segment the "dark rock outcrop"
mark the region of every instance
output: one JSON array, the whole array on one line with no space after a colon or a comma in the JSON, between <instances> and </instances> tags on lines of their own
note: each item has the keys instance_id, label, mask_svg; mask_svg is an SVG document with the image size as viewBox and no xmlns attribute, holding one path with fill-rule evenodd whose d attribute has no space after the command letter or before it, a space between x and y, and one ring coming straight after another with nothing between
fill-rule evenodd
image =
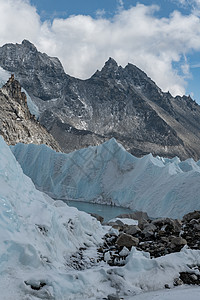
<instances>
[{"instance_id":1,"label":"dark rock outcrop","mask_svg":"<svg viewBox=\"0 0 200 300\"><path fill-rule=\"evenodd\" d=\"M4 138L4 139L9 145L13 145L19 142L26 143L45 144L49 146L55 150L60 150L60 147L51 135L44 127L40 125L33 115L30 114L27 104L27 99L25 93L21 91L21 87L17 79L16 81L13 74L6 84L0 90L0 104L1 108L0 121L0 133Z\"/></svg>"},{"instance_id":2,"label":"dark rock outcrop","mask_svg":"<svg viewBox=\"0 0 200 300\"><path fill-rule=\"evenodd\" d=\"M45 54L38 52L34 45L25 40L20 44L7 44L0 48L0 66L7 70L14 72L20 83L27 91L40 110L40 121L55 138L65 152L101 143L113 136L130 152L136 156L141 156L150 152L154 155L171 157L178 156L182 159L190 157L200 159L200 106L189 97L185 96L172 97L170 93L164 93L159 88L145 73L132 64L128 64L124 69L111 58L107 61L101 71L97 71L92 77L86 80L80 80L65 74L61 64L58 59L49 57Z\"/></svg>"}]
</instances>

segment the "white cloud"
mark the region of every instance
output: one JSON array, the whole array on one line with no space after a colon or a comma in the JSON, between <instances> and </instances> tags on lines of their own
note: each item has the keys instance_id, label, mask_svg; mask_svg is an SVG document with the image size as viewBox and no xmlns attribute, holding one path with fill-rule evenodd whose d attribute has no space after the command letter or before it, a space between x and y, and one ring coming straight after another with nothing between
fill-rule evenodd
<instances>
[{"instance_id":1,"label":"white cloud","mask_svg":"<svg viewBox=\"0 0 200 300\"><path fill-rule=\"evenodd\" d=\"M117 8L119 12L124 9L124 4L123 0L117 0Z\"/></svg>"},{"instance_id":2,"label":"white cloud","mask_svg":"<svg viewBox=\"0 0 200 300\"><path fill-rule=\"evenodd\" d=\"M182 67L183 74L181 77L173 66L173 62L178 62L192 50L196 51L200 50L200 22L199 17L193 14L185 17L176 11L167 18L159 18L155 15L155 11L158 10L158 6L147 6L139 4L135 7L128 10L120 9L112 19L106 19L103 15L99 18L95 19L89 16L77 15L69 17L65 19L54 19L52 23L48 22L41 23L40 19L34 7L30 6L29 1L15 0L0 0L0 44L2 45L7 42L20 42L25 38L30 40L37 46L40 51L45 52L49 55L59 57L64 66L66 72L71 75L82 78L86 78L92 75L96 70L101 68L106 60L111 56L120 64L124 66L129 62L133 63L143 70L164 90L169 91L173 94L182 94L185 92L186 78L186 73L190 70L186 61Z\"/></svg>"},{"instance_id":3,"label":"white cloud","mask_svg":"<svg viewBox=\"0 0 200 300\"><path fill-rule=\"evenodd\" d=\"M191 78L190 70L190 66L187 60L187 58L184 54L184 61L181 65L181 69L184 76L184 78Z\"/></svg>"},{"instance_id":4,"label":"white cloud","mask_svg":"<svg viewBox=\"0 0 200 300\"><path fill-rule=\"evenodd\" d=\"M104 17L106 13L105 9L98 9L96 12L96 17L99 18L103 18Z\"/></svg>"},{"instance_id":5,"label":"white cloud","mask_svg":"<svg viewBox=\"0 0 200 300\"><path fill-rule=\"evenodd\" d=\"M172 0L170 1L177 3L175 4L179 5L183 7L191 10L192 14L197 15L199 16L200 14L200 0Z\"/></svg>"},{"instance_id":6,"label":"white cloud","mask_svg":"<svg viewBox=\"0 0 200 300\"><path fill-rule=\"evenodd\" d=\"M200 63L195 64L191 65L191 68L200 68Z\"/></svg>"},{"instance_id":7,"label":"white cloud","mask_svg":"<svg viewBox=\"0 0 200 300\"><path fill-rule=\"evenodd\" d=\"M40 30L41 26L40 21L40 17L38 16L34 7L30 6L28 1L16 0L0 0L0 43L2 44L6 42L13 42L20 41L25 38L31 38L36 41L38 35L40 34Z\"/></svg>"}]
</instances>

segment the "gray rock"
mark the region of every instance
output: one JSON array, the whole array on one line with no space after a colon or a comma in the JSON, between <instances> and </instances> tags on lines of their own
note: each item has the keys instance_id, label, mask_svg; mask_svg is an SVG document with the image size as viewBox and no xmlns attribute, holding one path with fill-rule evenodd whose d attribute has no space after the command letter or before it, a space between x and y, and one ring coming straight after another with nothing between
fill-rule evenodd
<instances>
[{"instance_id":1,"label":"gray rock","mask_svg":"<svg viewBox=\"0 0 200 300\"><path fill-rule=\"evenodd\" d=\"M116 243L118 246L122 247L126 246L125 247L129 248L133 246L137 246L139 243L139 239L132 236L128 234L123 233L123 234L120 235L117 240Z\"/></svg>"},{"instance_id":2,"label":"gray rock","mask_svg":"<svg viewBox=\"0 0 200 300\"><path fill-rule=\"evenodd\" d=\"M90 213L90 215L94 217L102 224L104 220L105 219L101 216L95 213Z\"/></svg>"},{"instance_id":3,"label":"gray rock","mask_svg":"<svg viewBox=\"0 0 200 300\"><path fill-rule=\"evenodd\" d=\"M178 233L180 232L182 228L182 224L181 220L175 219L173 221L173 232Z\"/></svg>"},{"instance_id":4,"label":"gray rock","mask_svg":"<svg viewBox=\"0 0 200 300\"><path fill-rule=\"evenodd\" d=\"M194 225L199 224L200 220L200 219L193 219L189 221L189 224Z\"/></svg>"},{"instance_id":5,"label":"gray rock","mask_svg":"<svg viewBox=\"0 0 200 300\"><path fill-rule=\"evenodd\" d=\"M145 223L144 228L142 232L145 236L147 238L153 236L155 232L157 229L157 228L154 224L150 223L151 224L146 224Z\"/></svg>"},{"instance_id":6,"label":"gray rock","mask_svg":"<svg viewBox=\"0 0 200 300\"><path fill-rule=\"evenodd\" d=\"M179 233L181 231L182 223L181 221L177 219L165 218L160 218L152 221L152 225L153 224L161 229L160 230L164 232L167 231L174 233Z\"/></svg>"},{"instance_id":7,"label":"gray rock","mask_svg":"<svg viewBox=\"0 0 200 300\"><path fill-rule=\"evenodd\" d=\"M148 223L144 225L144 228L143 233L147 231L151 231L155 232L157 229L157 227L152 223Z\"/></svg>"},{"instance_id":8,"label":"gray rock","mask_svg":"<svg viewBox=\"0 0 200 300\"><path fill-rule=\"evenodd\" d=\"M46 129L39 124L34 117L30 114L27 103L27 98L25 93L21 91L21 87L18 81L14 78L13 74L6 84L0 90L0 101L1 105L0 124L0 133L4 138L8 145L13 145L20 142L26 144L30 143L39 144L45 144L58 151L61 149L53 137L48 133Z\"/></svg>"},{"instance_id":9,"label":"gray rock","mask_svg":"<svg viewBox=\"0 0 200 300\"><path fill-rule=\"evenodd\" d=\"M149 224L150 224L148 221L148 220L143 219L138 222L138 226L141 230L145 229L143 228L148 225Z\"/></svg>"},{"instance_id":10,"label":"gray rock","mask_svg":"<svg viewBox=\"0 0 200 300\"><path fill-rule=\"evenodd\" d=\"M195 224L194 226L195 230L199 231L200 233L200 224Z\"/></svg>"},{"instance_id":11,"label":"gray rock","mask_svg":"<svg viewBox=\"0 0 200 300\"><path fill-rule=\"evenodd\" d=\"M172 219L168 218L158 218L154 220L153 219L152 224L154 224L156 226L162 227L163 225L170 224L170 226L173 222Z\"/></svg>"},{"instance_id":12,"label":"gray rock","mask_svg":"<svg viewBox=\"0 0 200 300\"><path fill-rule=\"evenodd\" d=\"M139 233L141 233L141 229L136 225L128 225L130 226L126 226L124 230L124 232L130 235L134 235L133 236Z\"/></svg>"},{"instance_id":13,"label":"gray rock","mask_svg":"<svg viewBox=\"0 0 200 300\"><path fill-rule=\"evenodd\" d=\"M179 286L183 284L183 281L179 278L175 278L174 281L174 286Z\"/></svg>"},{"instance_id":14,"label":"gray rock","mask_svg":"<svg viewBox=\"0 0 200 300\"><path fill-rule=\"evenodd\" d=\"M115 221L118 225L123 226L124 226L124 224L121 220L117 220Z\"/></svg>"},{"instance_id":15,"label":"gray rock","mask_svg":"<svg viewBox=\"0 0 200 300\"><path fill-rule=\"evenodd\" d=\"M184 214L183 220L184 222L188 222L192 220L193 219L200 219L200 211L193 211L195 212L191 212L185 215Z\"/></svg>"},{"instance_id":16,"label":"gray rock","mask_svg":"<svg viewBox=\"0 0 200 300\"><path fill-rule=\"evenodd\" d=\"M184 238L180 237L174 237L171 241L171 243L172 247L177 246L183 246L187 244L187 242Z\"/></svg>"}]
</instances>

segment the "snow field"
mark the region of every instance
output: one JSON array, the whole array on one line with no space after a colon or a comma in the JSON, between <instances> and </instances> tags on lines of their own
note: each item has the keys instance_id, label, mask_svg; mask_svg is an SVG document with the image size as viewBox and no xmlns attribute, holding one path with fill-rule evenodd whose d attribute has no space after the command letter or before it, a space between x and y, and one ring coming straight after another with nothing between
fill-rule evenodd
<instances>
[{"instance_id":1,"label":"snow field","mask_svg":"<svg viewBox=\"0 0 200 300\"><path fill-rule=\"evenodd\" d=\"M190 271L193 266L200 265L200 251L183 248L181 252L167 255L159 258L151 259L148 253L138 251L133 247L123 267L111 267L104 262L97 264L90 265L91 259L95 259L96 248L101 242L102 236L108 231L110 227L103 227L93 218L86 214L68 206L61 201L54 201L49 197L35 189L31 180L24 175L21 168L5 142L0 138L0 246L0 282L1 298L5 300L27 300L50 299L58 300L101 299L109 294L118 294L126 298L133 299L144 292L164 289L165 283L173 288L173 280L179 276L179 272ZM84 258L88 263L83 270L77 270L71 267L71 255L76 253L80 247L87 248L84 252ZM196 289L191 288L191 297L196 295ZM179 296L178 289L173 289L174 293ZM165 295L164 291L158 293Z\"/></svg>"}]
</instances>

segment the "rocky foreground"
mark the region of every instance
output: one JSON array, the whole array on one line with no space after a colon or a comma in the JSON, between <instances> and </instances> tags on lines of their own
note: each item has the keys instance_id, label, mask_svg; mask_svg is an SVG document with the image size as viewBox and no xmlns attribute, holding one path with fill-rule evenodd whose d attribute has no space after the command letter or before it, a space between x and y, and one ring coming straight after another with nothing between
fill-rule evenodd
<instances>
[{"instance_id":1,"label":"rocky foreground","mask_svg":"<svg viewBox=\"0 0 200 300\"><path fill-rule=\"evenodd\" d=\"M133 246L142 251L148 251L151 255L151 257L157 257L179 251L186 245L192 249L200 249L200 211L195 211L185 215L182 220L167 218L150 219L146 213L139 213L138 217L137 214L124 215L118 216L121 218L138 218L138 225L125 225L122 221L118 220L108 223L114 230L105 236L105 242L104 247L106 250L106 245L110 247L114 245L121 251L121 247L131 248Z\"/></svg>"},{"instance_id":2,"label":"rocky foreground","mask_svg":"<svg viewBox=\"0 0 200 300\"><path fill-rule=\"evenodd\" d=\"M108 226L108 230L103 239L104 241L97 251L97 259L86 259L85 252L88 246L80 248L78 253L72 255L70 261L70 267L80 271L97 266L102 263L106 264L112 268L112 270L107 272L115 272L113 268L117 268L126 266L129 257L134 247L142 253L150 254L149 260L155 262L156 258L166 257L167 261L167 254L175 254L180 253L181 258L183 249L200 250L200 211L195 211L184 215L183 220L168 218L164 218L150 219L146 213L141 212L137 212L130 214L124 214L111 221L103 225ZM200 263L195 262L188 264L187 271L182 267L170 285L167 282L159 288L171 289L173 287L180 286L184 284L200 286ZM119 300L124 298L118 294L110 294L102 299L109 300ZM96 218L103 224L103 218L95 214L91 215ZM137 225L130 225L124 224L132 219L133 219ZM135 262L133 267L138 268L137 262ZM157 267L155 265L155 273ZM168 257L170 262L170 255Z\"/></svg>"},{"instance_id":3,"label":"rocky foreground","mask_svg":"<svg viewBox=\"0 0 200 300\"><path fill-rule=\"evenodd\" d=\"M127 215L118 216L122 219L106 224L112 226L112 229L104 237L104 245L98 249L99 259L107 262L111 266L124 266L126 257L128 256L132 246L136 247L137 250L149 252L152 258L163 256L171 253L178 252L184 247L187 247L198 250L200 249L200 211L195 211L185 215L182 220L167 218L150 219L146 213L139 212ZM195 271L200 271L200 265L194 265L190 273L184 272L180 272L180 276L174 280L174 286L185 284L189 284L200 285L200 275ZM122 218L130 218L138 220L138 225L125 225ZM168 288L167 284L165 287Z\"/></svg>"}]
</instances>

